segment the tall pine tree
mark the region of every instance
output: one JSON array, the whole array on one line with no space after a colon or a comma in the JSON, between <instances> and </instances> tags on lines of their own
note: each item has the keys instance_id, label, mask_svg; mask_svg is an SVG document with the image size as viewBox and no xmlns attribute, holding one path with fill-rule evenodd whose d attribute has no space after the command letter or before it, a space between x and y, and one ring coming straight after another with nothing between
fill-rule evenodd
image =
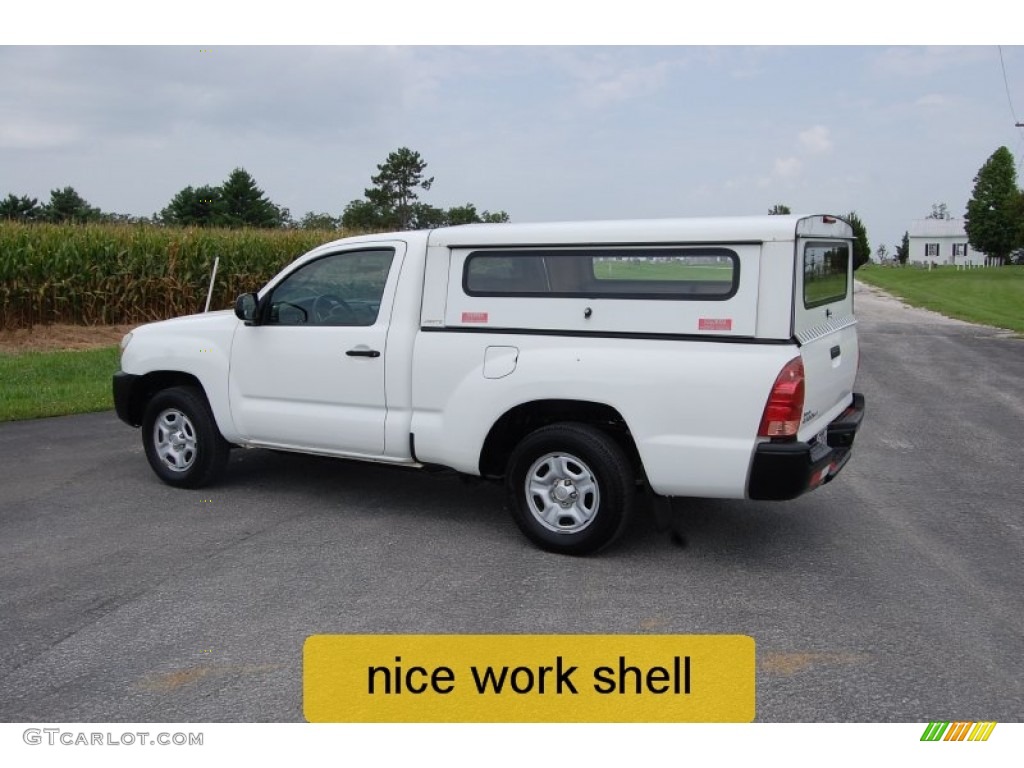
<instances>
[{"instance_id":1,"label":"tall pine tree","mask_svg":"<svg viewBox=\"0 0 1024 768\"><path fill-rule=\"evenodd\" d=\"M971 199L967 203L965 227L969 242L972 248L1005 263L1012 251L1024 242L1024 228L1020 219L1021 203L1021 192L1018 188L1013 156L1006 147L1002 145L992 154L978 172L974 180L975 184Z\"/></svg>"},{"instance_id":2,"label":"tall pine tree","mask_svg":"<svg viewBox=\"0 0 1024 768\"><path fill-rule=\"evenodd\" d=\"M225 226L236 227L246 226L272 228L281 226L283 219L282 211L268 199L250 174L241 168L235 168L219 189L218 222Z\"/></svg>"}]
</instances>

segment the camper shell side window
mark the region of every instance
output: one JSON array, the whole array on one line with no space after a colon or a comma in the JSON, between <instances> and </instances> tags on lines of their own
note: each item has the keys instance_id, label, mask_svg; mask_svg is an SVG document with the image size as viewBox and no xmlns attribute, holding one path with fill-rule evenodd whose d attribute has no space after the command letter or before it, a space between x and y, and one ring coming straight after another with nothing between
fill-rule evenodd
<instances>
[{"instance_id":1,"label":"camper shell side window","mask_svg":"<svg viewBox=\"0 0 1024 768\"><path fill-rule=\"evenodd\" d=\"M466 295L476 297L523 297L698 300L726 300L735 295L739 284L740 261L735 251L720 247L699 248L637 248L476 250L466 257L462 283Z\"/></svg>"}]
</instances>

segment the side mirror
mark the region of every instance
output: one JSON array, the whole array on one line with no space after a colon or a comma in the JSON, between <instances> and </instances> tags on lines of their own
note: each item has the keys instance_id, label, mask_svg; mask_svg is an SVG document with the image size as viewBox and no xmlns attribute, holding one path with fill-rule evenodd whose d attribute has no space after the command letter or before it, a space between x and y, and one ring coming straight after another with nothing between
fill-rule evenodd
<instances>
[{"instance_id":1,"label":"side mirror","mask_svg":"<svg viewBox=\"0 0 1024 768\"><path fill-rule=\"evenodd\" d=\"M237 318L245 322L246 325L253 325L257 324L256 319L257 315L258 301L255 293L248 293L240 295L236 300L234 310Z\"/></svg>"}]
</instances>

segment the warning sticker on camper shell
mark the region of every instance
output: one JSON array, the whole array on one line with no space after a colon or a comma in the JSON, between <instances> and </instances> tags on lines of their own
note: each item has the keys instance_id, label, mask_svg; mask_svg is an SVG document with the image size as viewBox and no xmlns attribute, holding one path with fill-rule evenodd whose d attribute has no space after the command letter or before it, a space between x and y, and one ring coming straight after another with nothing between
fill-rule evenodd
<instances>
[{"instance_id":1,"label":"warning sticker on camper shell","mask_svg":"<svg viewBox=\"0 0 1024 768\"><path fill-rule=\"evenodd\" d=\"M732 318L700 318L698 326L699 330L704 331L732 331Z\"/></svg>"}]
</instances>

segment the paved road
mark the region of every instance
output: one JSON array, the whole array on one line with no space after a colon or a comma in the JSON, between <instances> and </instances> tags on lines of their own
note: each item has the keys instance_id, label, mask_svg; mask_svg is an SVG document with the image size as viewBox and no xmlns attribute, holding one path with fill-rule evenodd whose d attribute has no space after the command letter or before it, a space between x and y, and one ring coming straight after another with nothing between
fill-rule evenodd
<instances>
[{"instance_id":1,"label":"paved road","mask_svg":"<svg viewBox=\"0 0 1024 768\"><path fill-rule=\"evenodd\" d=\"M543 554L527 544L504 513L500 489L455 478L266 452L235 452L226 482L209 491L177 491L160 484L147 467L137 435L107 413L0 426L0 721L301 721L301 644L308 634L324 632L744 633L758 641L757 718L764 721L1024 720L1024 520L1021 465L1024 416L1024 342L999 332L941 318L859 291L863 354L859 383L870 408L852 461L834 483L793 503L779 504L694 500L676 504L683 547L645 516L610 553L583 560Z\"/></svg>"}]
</instances>

